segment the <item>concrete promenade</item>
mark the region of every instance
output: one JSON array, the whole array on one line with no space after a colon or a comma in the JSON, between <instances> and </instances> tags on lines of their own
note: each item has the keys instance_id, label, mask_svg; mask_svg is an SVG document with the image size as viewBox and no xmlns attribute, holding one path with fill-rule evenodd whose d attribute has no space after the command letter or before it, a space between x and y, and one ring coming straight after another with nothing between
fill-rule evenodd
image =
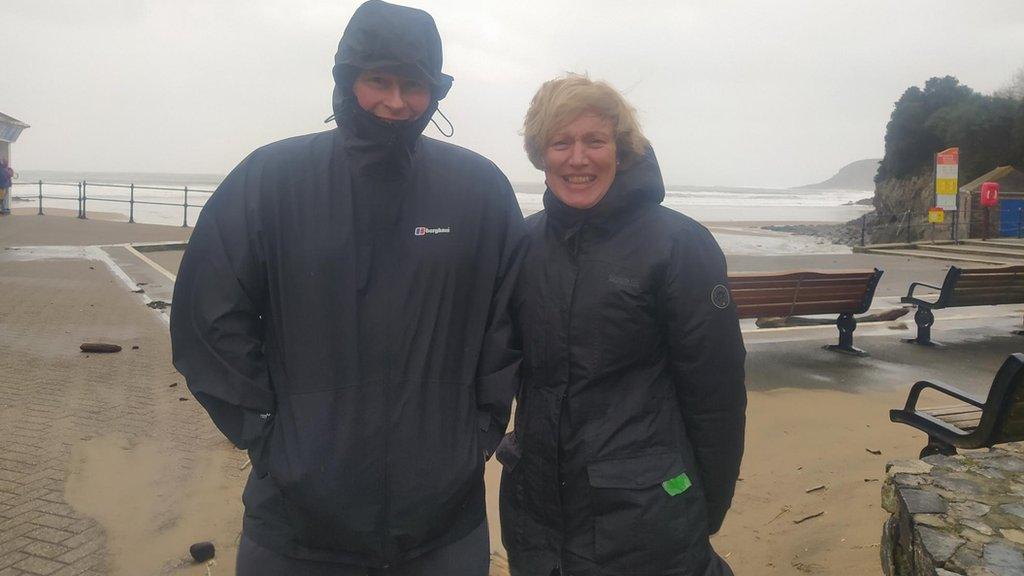
<instances>
[{"instance_id":1,"label":"concrete promenade","mask_svg":"<svg viewBox=\"0 0 1024 576\"><path fill-rule=\"evenodd\" d=\"M180 252L144 253L144 259L123 244L187 240L190 229L50 216L17 215L0 218L0 576L73 575L233 574L247 459L219 435L171 365L165 312L157 310L168 298ZM933 337L947 346L931 350L898 342L913 333L912 314L897 322L860 325L854 341L872 357L854 358L820 350L837 338L834 326L759 330L745 323L749 400L746 456L733 508L714 545L739 574L878 574L878 543L885 514L877 504L886 460L915 457L925 440L922 434L888 422L887 409L901 404L910 385L918 379L940 379L983 394L1006 354L1024 349L1024 340L1009 333L1021 324L1020 305L937 311ZM946 271L944 262L857 254L729 258L731 270L880 267L886 269L875 308L892 308L910 281L939 282ZM217 545L216 565L200 566L188 561L188 545L210 539ZM500 550L496 507L498 468L492 463L487 472L493 549ZM88 340L121 344L123 351L110 355L82 354L77 347ZM820 511L826 514L798 525L792 520ZM828 488L807 494L806 489L818 484Z\"/></svg>"}]
</instances>

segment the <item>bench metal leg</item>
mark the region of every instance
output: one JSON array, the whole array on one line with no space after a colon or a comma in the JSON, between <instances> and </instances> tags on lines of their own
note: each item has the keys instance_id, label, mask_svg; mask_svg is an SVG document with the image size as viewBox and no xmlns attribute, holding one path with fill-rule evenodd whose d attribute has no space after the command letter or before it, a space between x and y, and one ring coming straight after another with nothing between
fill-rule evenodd
<instances>
[{"instance_id":1,"label":"bench metal leg","mask_svg":"<svg viewBox=\"0 0 1024 576\"><path fill-rule=\"evenodd\" d=\"M903 339L904 342L918 344L926 346L939 346L941 345L931 340L931 327L934 323L934 316L930 308L919 305L914 317L918 330L917 337L912 339Z\"/></svg>"},{"instance_id":2,"label":"bench metal leg","mask_svg":"<svg viewBox=\"0 0 1024 576\"><path fill-rule=\"evenodd\" d=\"M957 452L955 447L934 437L929 436L929 441L926 447L920 452L919 457L923 459L928 456L939 454L947 456L955 455Z\"/></svg>"},{"instance_id":3,"label":"bench metal leg","mask_svg":"<svg viewBox=\"0 0 1024 576\"><path fill-rule=\"evenodd\" d=\"M869 356L866 352L853 346L853 334L856 328L857 322L852 313L842 313L837 320L837 327L839 331L839 343L835 345L826 345L823 349L862 357Z\"/></svg>"}]
</instances>

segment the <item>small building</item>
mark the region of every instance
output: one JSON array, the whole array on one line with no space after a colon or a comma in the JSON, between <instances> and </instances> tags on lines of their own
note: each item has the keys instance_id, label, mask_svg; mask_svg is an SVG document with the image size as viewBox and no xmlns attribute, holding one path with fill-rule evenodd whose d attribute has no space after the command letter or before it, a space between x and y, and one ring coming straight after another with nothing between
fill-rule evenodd
<instances>
[{"instance_id":1,"label":"small building","mask_svg":"<svg viewBox=\"0 0 1024 576\"><path fill-rule=\"evenodd\" d=\"M983 214L984 208L980 205L981 187L984 182L996 182L1000 184L999 207L989 208L989 236L1017 237L1024 234L1024 172L1010 165L996 168L965 185L959 188L959 202L965 223L969 223L968 238L982 238Z\"/></svg>"},{"instance_id":2,"label":"small building","mask_svg":"<svg viewBox=\"0 0 1024 576\"><path fill-rule=\"evenodd\" d=\"M5 114L0 113L0 158L6 159L10 163L11 155L11 144L17 140L23 130L31 126Z\"/></svg>"}]
</instances>

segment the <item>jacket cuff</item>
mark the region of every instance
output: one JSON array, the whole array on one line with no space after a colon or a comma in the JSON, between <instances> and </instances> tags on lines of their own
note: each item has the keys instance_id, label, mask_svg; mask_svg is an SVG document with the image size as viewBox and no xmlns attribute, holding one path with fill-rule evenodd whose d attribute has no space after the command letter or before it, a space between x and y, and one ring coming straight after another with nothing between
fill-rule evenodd
<instances>
[{"instance_id":1,"label":"jacket cuff","mask_svg":"<svg viewBox=\"0 0 1024 576\"><path fill-rule=\"evenodd\" d=\"M504 435L504 430L499 426L495 425L489 412L478 412L478 444L482 451L485 459L489 459L493 455Z\"/></svg>"},{"instance_id":2,"label":"jacket cuff","mask_svg":"<svg viewBox=\"0 0 1024 576\"><path fill-rule=\"evenodd\" d=\"M247 449L253 470L258 479L267 476L265 464L266 458L266 447L273 421L273 413L262 413L250 410L244 410L242 428L242 447Z\"/></svg>"}]
</instances>

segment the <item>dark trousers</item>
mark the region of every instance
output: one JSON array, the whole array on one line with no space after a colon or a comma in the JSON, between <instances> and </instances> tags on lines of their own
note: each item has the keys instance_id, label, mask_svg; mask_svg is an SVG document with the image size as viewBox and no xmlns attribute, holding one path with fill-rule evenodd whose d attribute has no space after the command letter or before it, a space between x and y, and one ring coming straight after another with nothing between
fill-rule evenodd
<instances>
[{"instance_id":1,"label":"dark trousers","mask_svg":"<svg viewBox=\"0 0 1024 576\"><path fill-rule=\"evenodd\" d=\"M488 525L485 520L480 526L464 538L446 546L431 551L406 563L385 569L377 569L326 562L319 562L286 557L259 545L243 534L237 555L236 576L487 576L490 558Z\"/></svg>"}]
</instances>

